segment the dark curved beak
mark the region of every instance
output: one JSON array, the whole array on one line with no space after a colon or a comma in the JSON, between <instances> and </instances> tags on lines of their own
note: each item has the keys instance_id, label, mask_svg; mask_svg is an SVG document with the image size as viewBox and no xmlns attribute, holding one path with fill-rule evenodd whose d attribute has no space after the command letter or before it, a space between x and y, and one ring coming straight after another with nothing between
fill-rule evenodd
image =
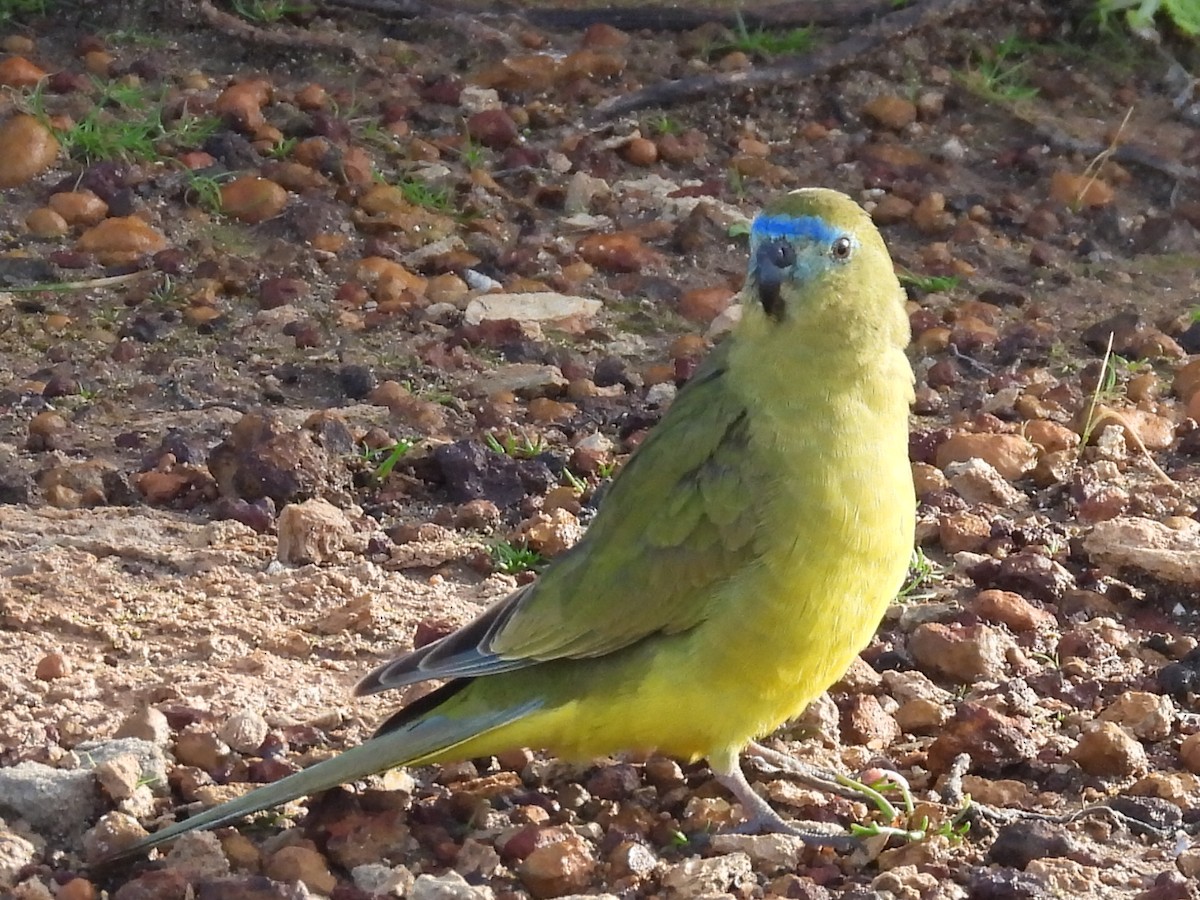
<instances>
[{"instance_id":1,"label":"dark curved beak","mask_svg":"<svg viewBox=\"0 0 1200 900\"><path fill-rule=\"evenodd\" d=\"M757 288L759 300L765 312L774 319L782 320L784 312L784 306L781 294L781 287L786 276L786 270L778 266L773 260L773 249L769 243L759 247L754 262L754 280Z\"/></svg>"}]
</instances>

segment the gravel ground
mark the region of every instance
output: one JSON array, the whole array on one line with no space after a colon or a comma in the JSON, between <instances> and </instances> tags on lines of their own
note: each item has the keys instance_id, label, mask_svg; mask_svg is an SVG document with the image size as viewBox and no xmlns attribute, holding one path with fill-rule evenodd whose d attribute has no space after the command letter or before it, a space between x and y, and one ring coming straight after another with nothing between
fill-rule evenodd
<instances>
[{"instance_id":1,"label":"gravel ground","mask_svg":"<svg viewBox=\"0 0 1200 900\"><path fill-rule=\"evenodd\" d=\"M763 69L785 53L834 46L861 24L774 36L712 24L675 32L539 26L516 18L391 22L358 14L328 21L280 2L244 5L264 22L238 25L200 2L150 7L49 2L0 4L0 235L0 892L19 898L554 897L579 894L825 898L1195 898L1200 865L1200 651L1196 635L1200 567L1200 117L1159 54L1122 33L1097 31L1084 5L1016 3L914 32L830 74L585 124L588 109L666 79ZM750 778L788 816L926 831L921 839L869 838L852 854L807 849L788 837L728 834L740 813L704 768L655 757L568 765L533 752L389 774L214 835L188 836L162 859L104 872L87 864L158 820L207 806L361 741L405 696L352 700L348 688L379 661L463 623L578 539L609 480L733 318L745 263L745 218L778 191L818 183L863 201L883 231L908 289L918 384L910 450L921 509L913 579L852 671L772 745L853 775L884 765L910 778L919 806L893 821L867 804L826 796L751 763ZM1169 33L1163 46L1199 72L1196 45Z\"/></svg>"}]
</instances>

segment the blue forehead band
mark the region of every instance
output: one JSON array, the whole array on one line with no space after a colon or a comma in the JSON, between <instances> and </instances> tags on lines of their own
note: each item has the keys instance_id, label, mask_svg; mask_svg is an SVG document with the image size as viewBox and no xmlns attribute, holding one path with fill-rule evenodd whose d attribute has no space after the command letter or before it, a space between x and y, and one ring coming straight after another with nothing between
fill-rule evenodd
<instances>
[{"instance_id":1,"label":"blue forehead band","mask_svg":"<svg viewBox=\"0 0 1200 900\"><path fill-rule=\"evenodd\" d=\"M761 214L754 219L751 226L751 239L757 241L784 238L802 238L818 243L830 244L843 234L840 230L831 226L822 219L812 216L786 216Z\"/></svg>"}]
</instances>

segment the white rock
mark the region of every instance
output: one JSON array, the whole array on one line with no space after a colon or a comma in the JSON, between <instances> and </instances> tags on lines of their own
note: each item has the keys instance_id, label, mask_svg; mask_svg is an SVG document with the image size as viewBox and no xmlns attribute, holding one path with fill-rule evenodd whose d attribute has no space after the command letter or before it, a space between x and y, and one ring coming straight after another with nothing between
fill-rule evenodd
<instances>
[{"instance_id":1,"label":"white rock","mask_svg":"<svg viewBox=\"0 0 1200 900\"><path fill-rule=\"evenodd\" d=\"M416 879L408 896L412 900L492 900L494 893L490 888L483 886L476 887L471 885L457 872L450 872L439 876L423 874Z\"/></svg>"},{"instance_id":2,"label":"white rock","mask_svg":"<svg viewBox=\"0 0 1200 900\"><path fill-rule=\"evenodd\" d=\"M1134 569L1164 581L1185 585L1200 586L1200 523L1179 520L1180 529L1173 529L1165 524L1145 518L1120 517L1095 524L1083 540L1083 548L1092 563L1110 570Z\"/></svg>"},{"instance_id":3,"label":"white rock","mask_svg":"<svg viewBox=\"0 0 1200 900\"><path fill-rule=\"evenodd\" d=\"M415 881L413 873L405 866L389 866L381 864L365 864L353 868L350 873L356 887L366 893L402 897L409 893Z\"/></svg>"},{"instance_id":4,"label":"white rock","mask_svg":"<svg viewBox=\"0 0 1200 900\"><path fill-rule=\"evenodd\" d=\"M739 323L743 313L743 306L739 303L735 303L726 308L711 322L705 336L707 340L713 341L733 330L735 326Z\"/></svg>"},{"instance_id":5,"label":"white rock","mask_svg":"<svg viewBox=\"0 0 1200 900\"><path fill-rule=\"evenodd\" d=\"M595 197L608 195L612 190L604 179L592 176L582 172L576 172L568 183L566 196L564 202L564 211L569 215L581 213L588 213L591 202Z\"/></svg>"},{"instance_id":6,"label":"white rock","mask_svg":"<svg viewBox=\"0 0 1200 900\"><path fill-rule=\"evenodd\" d=\"M603 453L612 452L615 448L614 442L601 432L593 432L580 439L574 446L578 449Z\"/></svg>"},{"instance_id":7,"label":"white rock","mask_svg":"<svg viewBox=\"0 0 1200 900\"><path fill-rule=\"evenodd\" d=\"M344 512L323 499L315 498L298 504L290 504L281 511L278 520L278 537L277 557L280 562L295 565L329 562L345 545L348 539L353 533L353 527Z\"/></svg>"},{"instance_id":8,"label":"white rock","mask_svg":"<svg viewBox=\"0 0 1200 900\"><path fill-rule=\"evenodd\" d=\"M990 464L978 457L961 462L952 463L946 466L945 473L951 485L960 496L969 503L984 503L999 507L1010 507L1026 505L1027 499L1024 493L1014 487Z\"/></svg>"},{"instance_id":9,"label":"white rock","mask_svg":"<svg viewBox=\"0 0 1200 900\"><path fill-rule=\"evenodd\" d=\"M219 737L233 749L242 753L253 753L261 746L267 735L269 729L268 724L262 715L251 710L242 710L231 715L222 725L219 731Z\"/></svg>"},{"instance_id":10,"label":"white rock","mask_svg":"<svg viewBox=\"0 0 1200 900\"><path fill-rule=\"evenodd\" d=\"M484 321L512 319L521 322L535 322L552 327L577 324L582 320L591 320L603 307L603 303L599 300L547 291L515 294L509 293L488 294L472 299L463 316L467 325L478 325Z\"/></svg>"},{"instance_id":11,"label":"white rock","mask_svg":"<svg viewBox=\"0 0 1200 900\"><path fill-rule=\"evenodd\" d=\"M708 894L726 892L754 882L752 859L746 852L734 852L722 856L704 859L690 858L669 867L664 871L661 883L665 893L676 898L694 898Z\"/></svg>"},{"instance_id":12,"label":"white rock","mask_svg":"<svg viewBox=\"0 0 1200 900\"><path fill-rule=\"evenodd\" d=\"M557 366L528 363L517 363L498 367L473 381L468 388L473 395L488 397L500 392L511 392L518 395L532 397L558 394L567 387L568 381Z\"/></svg>"},{"instance_id":13,"label":"white rock","mask_svg":"<svg viewBox=\"0 0 1200 900\"><path fill-rule=\"evenodd\" d=\"M785 869L795 869L800 863L805 853L806 846L803 839L797 835L779 834L750 835L729 833L713 835L711 845L714 852L722 854L742 852L749 856L757 868L770 875Z\"/></svg>"},{"instance_id":14,"label":"white rock","mask_svg":"<svg viewBox=\"0 0 1200 900\"><path fill-rule=\"evenodd\" d=\"M648 405L659 406L667 406L673 401L677 393L677 388L673 383L667 382L662 382L651 386L647 391L646 396L646 401Z\"/></svg>"},{"instance_id":15,"label":"white rock","mask_svg":"<svg viewBox=\"0 0 1200 900\"><path fill-rule=\"evenodd\" d=\"M498 93L495 89L478 87L473 85L465 85L460 94L459 103L465 113L470 114L492 109L503 108Z\"/></svg>"},{"instance_id":16,"label":"white rock","mask_svg":"<svg viewBox=\"0 0 1200 900\"><path fill-rule=\"evenodd\" d=\"M34 862L37 852L35 845L25 838L0 826L0 889L12 888L15 884L18 873Z\"/></svg>"}]
</instances>

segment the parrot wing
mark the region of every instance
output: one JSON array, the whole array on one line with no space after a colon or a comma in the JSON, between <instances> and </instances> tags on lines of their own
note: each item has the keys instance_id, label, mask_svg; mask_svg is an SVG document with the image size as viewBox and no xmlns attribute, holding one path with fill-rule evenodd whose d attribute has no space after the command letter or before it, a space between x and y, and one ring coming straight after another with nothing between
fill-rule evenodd
<instances>
[{"instance_id":1,"label":"parrot wing","mask_svg":"<svg viewBox=\"0 0 1200 900\"><path fill-rule=\"evenodd\" d=\"M683 632L704 620L716 586L753 560L756 519L755 499L763 496L762 474L748 463L748 410L728 384L725 347L719 347L678 395L667 414L618 475L585 537L536 581L501 600L468 625L442 639L389 662L366 677L356 689L362 695L429 679L472 677L514 670L552 659L599 657L654 634Z\"/></svg>"}]
</instances>

